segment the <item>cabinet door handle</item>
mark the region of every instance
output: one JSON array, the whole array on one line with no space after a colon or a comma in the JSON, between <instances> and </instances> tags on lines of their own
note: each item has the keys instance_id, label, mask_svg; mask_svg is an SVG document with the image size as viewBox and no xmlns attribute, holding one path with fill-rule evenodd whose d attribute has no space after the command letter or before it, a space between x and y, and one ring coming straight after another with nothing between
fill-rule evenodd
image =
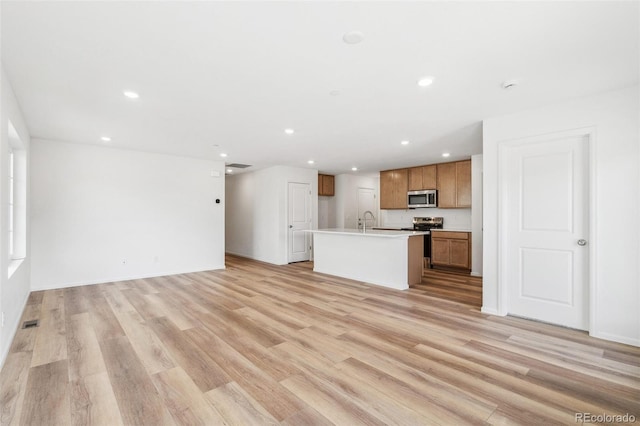
<instances>
[{"instance_id":1,"label":"cabinet door handle","mask_svg":"<svg viewBox=\"0 0 640 426\"><path fill-rule=\"evenodd\" d=\"M584 239L579 239L577 242L578 245L581 246L585 246L587 245L587 241Z\"/></svg>"}]
</instances>

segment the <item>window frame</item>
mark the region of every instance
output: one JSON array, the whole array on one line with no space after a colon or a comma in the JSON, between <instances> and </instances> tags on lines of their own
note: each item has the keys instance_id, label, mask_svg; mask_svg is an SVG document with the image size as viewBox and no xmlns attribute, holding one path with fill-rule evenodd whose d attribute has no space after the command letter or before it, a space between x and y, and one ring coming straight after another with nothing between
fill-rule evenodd
<instances>
[{"instance_id":1,"label":"window frame","mask_svg":"<svg viewBox=\"0 0 640 426\"><path fill-rule=\"evenodd\" d=\"M10 120L8 126L8 140L7 157L5 161L7 166L6 179L8 192L6 208L8 233L7 238L8 267L6 272L9 279L15 273L27 256L27 218L28 154L24 143Z\"/></svg>"},{"instance_id":2,"label":"window frame","mask_svg":"<svg viewBox=\"0 0 640 426\"><path fill-rule=\"evenodd\" d=\"M11 145L9 143L8 154L8 203L8 207L7 211L8 215L8 254L9 260L14 260L15 256L15 213L16 215L15 202L16 183L15 176L15 154Z\"/></svg>"}]
</instances>

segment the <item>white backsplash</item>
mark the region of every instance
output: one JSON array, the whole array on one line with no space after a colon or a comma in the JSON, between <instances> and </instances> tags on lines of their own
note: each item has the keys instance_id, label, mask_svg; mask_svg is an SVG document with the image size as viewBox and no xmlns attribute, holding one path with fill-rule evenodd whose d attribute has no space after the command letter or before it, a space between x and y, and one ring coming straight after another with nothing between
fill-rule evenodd
<instances>
[{"instance_id":1,"label":"white backsplash","mask_svg":"<svg viewBox=\"0 0 640 426\"><path fill-rule=\"evenodd\" d=\"M412 221L414 217L444 217L444 229L466 229L471 230L471 208L461 209L449 209L427 208L421 208L419 209L395 210L380 210L380 226L393 227L413 227Z\"/></svg>"}]
</instances>

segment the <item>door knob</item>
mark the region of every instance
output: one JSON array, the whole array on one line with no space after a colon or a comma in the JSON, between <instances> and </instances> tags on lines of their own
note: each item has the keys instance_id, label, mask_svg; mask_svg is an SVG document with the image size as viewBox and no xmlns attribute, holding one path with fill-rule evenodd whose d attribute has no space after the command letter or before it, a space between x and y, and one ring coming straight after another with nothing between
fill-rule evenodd
<instances>
[{"instance_id":1,"label":"door knob","mask_svg":"<svg viewBox=\"0 0 640 426\"><path fill-rule=\"evenodd\" d=\"M293 225L289 225L289 228L293 228Z\"/></svg>"},{"instance_id":2,"label":"door knob","mask_svg":"<svg viewBox=\"0 0 640 426\"><path fill-rule=\"evenodd\" d=\"M585 246L587 245L587 241L583 239L579 239L577 242L578 245L581 246Z\"/></svg>"}]
</instances>

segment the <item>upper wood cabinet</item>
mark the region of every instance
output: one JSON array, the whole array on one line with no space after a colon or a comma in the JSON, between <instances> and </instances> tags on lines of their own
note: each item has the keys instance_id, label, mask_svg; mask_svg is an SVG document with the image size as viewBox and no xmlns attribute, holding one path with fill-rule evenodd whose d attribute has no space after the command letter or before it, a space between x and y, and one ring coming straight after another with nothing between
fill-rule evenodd
<instances>
[{"instance_id":1,"label":"upper wood cabinet","mask_svg":"<svg viewBox=\"0 0 640 426\"><path fill-rule=\"evenodd\" d=\"M456 163L456 199L457 207L471 207L472 190L471 183L471 160L461 161Z\"/></svg>"},{"instance_id":2,"label":"upper wood cabinet","mask_svg":"<svg viewBox=\"0 0 640 426\"><path fill-rule=\"evenodd\" d=\"M437 185L437 165L429 165L425 166L415 167L408 169L409 180L408 187L408 191L419 190L436 189Z\"/></svg>"},{"instance_id":3,"label":"upper wood cabinet","mask_svg":"<svg viewBox=\"0 0 640 426\"><path fill-rule=\"evenodd\" d=\"M380 172L380 209L407 209L407 191L438 189L438 208L466 208L471 207L471 160L462 161L421 166L407 169L389 170Z\"/></svg>"},{"instance_id":4,"label":"upper wood cabinet","mask_svg":"<svg viewBox=\"0 0 640 426\"><path fill-rule=\"evenodd\" d=\"M437 173L438 207L443 208L447 208L456 207L456 163L444 163L437 165Z\"/></svg>"},{"instance_id":5,"label":"upper wood cabinet","mask_svg":"<svg viewBox=\"0 0 640 426\"><path fill-rule=\"evenodd\" d=\"M401 169L397 170L380 171L380 209L407 209L408 207L407 203L408 181L409 178L408 169Z\"/></svg>"},{"instance_id":6,"label":"upper wood cabinet","mask_svg":"<svg viewBox=\"0 0 640 426\"><path fill-rule=\"evenodd\" d=\"M437 164L437 176L438 208L464 208L471 207L471 160L457 162Z\"/></svg>"},{"instance_id":7,"label":"upper wood cabinet","mask_svg":"<svg viewBox=\"0 0 640 426\"><path fill-rule=\"evenodd\" d=\"M335 177L332 175L328 175L318 174L318 196L334 196L335 192Z\"/></svg>"}]
</instances>

